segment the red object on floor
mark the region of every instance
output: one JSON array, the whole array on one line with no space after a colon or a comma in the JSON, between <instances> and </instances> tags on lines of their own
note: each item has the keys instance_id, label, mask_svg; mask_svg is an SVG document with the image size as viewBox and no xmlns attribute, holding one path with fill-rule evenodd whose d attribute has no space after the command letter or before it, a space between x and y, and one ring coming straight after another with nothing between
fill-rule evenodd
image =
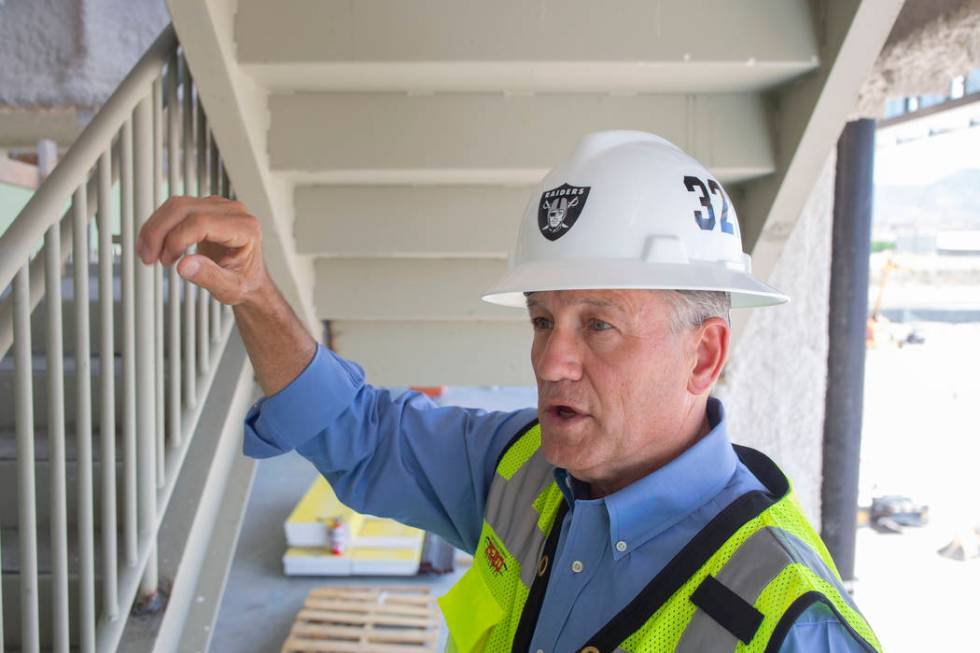
<instances>
[{"instance_id":1,"label":"red object on floor","mask_svg":"<svg viewBox=\"0 0 980 653\"><path fill-rule=\"evenodd\" d=\"M424 394L432 398L439 398L443 393L446 386L410 386L410 389Z\"/></svg>"}]
</instances>

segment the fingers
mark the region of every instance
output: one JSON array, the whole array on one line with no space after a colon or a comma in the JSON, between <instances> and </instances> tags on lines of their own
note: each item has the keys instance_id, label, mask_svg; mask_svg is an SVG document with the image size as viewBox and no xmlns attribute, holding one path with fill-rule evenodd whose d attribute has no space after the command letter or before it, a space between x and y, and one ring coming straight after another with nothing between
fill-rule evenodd
<instances>
[{"instance_id":1,"label":"fingers","mask_svg":"<svg viewBox=\"0 0 980 653\"><path fill-rule=\"evenodd\" d=\"M182 278L203 288L208 291L219 301L225 304L233 305L238 303L242 300L243 290L243 281L240 275L220 267L213 261L204 255L188 255L181 260L176 268Z\"/></svg>"},{"instance_id":2,"label":"fingers","mask_svg":"<svg viewBox=\"0 0 980 653\"><path fill-rule=\"evenodd\" d=\"M205 198L183 197L172 197L165 202L153 213L140 230L136 244L136 252L144 263L150 264L158 260L164 243L170 232L192 215L197 214L211 215L217 218L233 213L245 214L246 210L243 204L215 196Z\"/></svg>"},{"instance_id":3,"label":"fingers","mask_svg":"<svg viewBox=\"0 0 980 653\"><path fill-rule=\"evenodd\" d=\"M180 258L190 246L205 241L229 248L239 248L259 241L260 235L258 222L252 216L242 213L228 214L217 214L207 211L190 213L167 233L158 255L160 262L165 265L170 265Z\"/></svg>"}]
</instances>

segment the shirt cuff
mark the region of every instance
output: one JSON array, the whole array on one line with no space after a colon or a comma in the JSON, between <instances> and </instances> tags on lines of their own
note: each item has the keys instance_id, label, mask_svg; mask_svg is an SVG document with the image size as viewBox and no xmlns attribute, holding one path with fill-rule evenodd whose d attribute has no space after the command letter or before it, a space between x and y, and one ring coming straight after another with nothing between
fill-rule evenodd
<instances>
[{"instance_id":1,"label":"shirt cuff","mask_svg":"<svg viewBox=\"0 0 980 653\"><path fill-rule=\"evenodd\" d=\"M364 372L359 366L340 357L318 343L314 357L300 375L276 394L260 399L248 412L245 418L243 448L245 455L255 458L272 457L292 450L309 440L328 427L352 402L357 392L364 383Z\"/></svg>"}]
</instances>

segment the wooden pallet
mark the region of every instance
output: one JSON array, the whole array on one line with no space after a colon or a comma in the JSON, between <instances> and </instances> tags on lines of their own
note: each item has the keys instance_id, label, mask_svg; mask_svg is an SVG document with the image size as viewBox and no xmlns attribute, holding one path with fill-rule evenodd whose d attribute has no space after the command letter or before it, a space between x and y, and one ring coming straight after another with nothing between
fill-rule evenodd
<instances>
[{"instance_id":1,"label":"wooden pallet","mask_svg":"<svg viewBox=\"0 0 980 653\"><path fill-rule=\"evenodd\" d=\"M441 623L436 600L429 586L357 586L331 585L311 590L291 629L289 636L281 649L281 653L408 653L435 652Z\"/></svg>"}]
</instances>

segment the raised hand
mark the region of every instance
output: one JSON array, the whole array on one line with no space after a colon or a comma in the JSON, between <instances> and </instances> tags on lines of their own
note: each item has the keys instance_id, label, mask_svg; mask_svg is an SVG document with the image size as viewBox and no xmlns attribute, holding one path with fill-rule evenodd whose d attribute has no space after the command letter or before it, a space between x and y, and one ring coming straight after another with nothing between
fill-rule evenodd
<instances>
[{"instance_id":1,"label":"raised hand","mask_svg":"<svg viewBox=\"0 0 980 653\"><path fill-rule=\"evenodd\" d=\"M249 213L242 203L217 196L203 197L171 197L153 213L140 230L136 244L136 252L144 263L151 264L157 261L167 266L177 263L177 270L181 277L207 290L222 303L236 305L258 298L271 284L262 258L261 247L262 236L259 221ZM184 255L193 244L198 246L196 254Z\"/></svg>"}]
</instances>

